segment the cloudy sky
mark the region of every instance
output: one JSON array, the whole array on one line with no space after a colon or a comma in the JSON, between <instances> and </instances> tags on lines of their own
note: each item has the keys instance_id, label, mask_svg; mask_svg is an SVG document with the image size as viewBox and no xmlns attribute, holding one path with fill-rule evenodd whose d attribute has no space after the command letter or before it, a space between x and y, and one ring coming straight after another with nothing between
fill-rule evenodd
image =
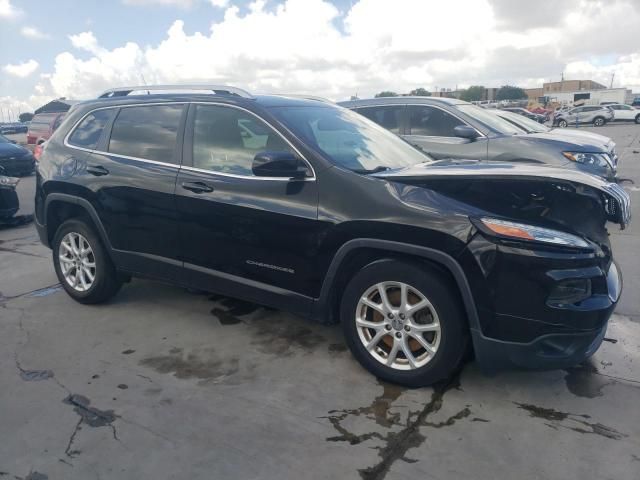
<instances>
[{"instance_id":1,"label":"cloudy sky","mask_svg":"<svg viewBox=\"0 0 640 480\"><path fill-rule=\"evenodd\" d=\"M338 100L357 94L362 98L387 89L405 92L420 86L430 89L472 85L498 86L508 83L530 88L558 78L593 79L608 85L614 72L614 86L625 86L640 92L640 0L186 0L0 0L0 106L28 111L56 97L90 98L107 88L120 85L189 82L229 83L256 92L312 93Z\"/></svg>"}]
</instances>

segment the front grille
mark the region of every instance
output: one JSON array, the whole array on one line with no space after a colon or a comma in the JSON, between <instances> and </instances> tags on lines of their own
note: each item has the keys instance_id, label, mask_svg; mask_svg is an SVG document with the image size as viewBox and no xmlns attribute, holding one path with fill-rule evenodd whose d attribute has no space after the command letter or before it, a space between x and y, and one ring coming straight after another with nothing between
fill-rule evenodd
<instances>
[{"instance_id":1,"label":"front grille","mask_svg":"<svg viewBox=\"0 0 640 480\"><path fill-rule=\"evenodd\" d=\"M609 196L606 203L606 209L609 220L619 223L623 230L629 223L631 218L630 197L626 191L616 183L610 183L604 187Z\"/></svg>"}]
</instances>

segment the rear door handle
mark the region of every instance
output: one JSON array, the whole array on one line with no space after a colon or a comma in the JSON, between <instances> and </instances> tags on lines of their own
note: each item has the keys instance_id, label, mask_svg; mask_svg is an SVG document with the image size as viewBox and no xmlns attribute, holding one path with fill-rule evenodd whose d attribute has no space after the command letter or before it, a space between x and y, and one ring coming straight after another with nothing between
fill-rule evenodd
<instances>
[{"instance_id":1,"label":"rear door handle","mask_svg":"<svg viewBox=\"0 0 640 480\"><path fill-rule=\"evenodd\" d=\"M182 188L193 192L198 194L201 193L206 193L213 192L214 188L203 182L182 182Z\"/></svg>"},{"instance_id":2,"label":"rear door handle","mask_svg":"<svg viewBox=\"0 0 640 480\"><path fill-rule=\"evenodd\" d=\"M88 166L86 170L89 173L96 176L100 176L107 175L109 174L109 170L102 166L98 165L94 165L92 166Z\"/></svg>"}]
</instances>

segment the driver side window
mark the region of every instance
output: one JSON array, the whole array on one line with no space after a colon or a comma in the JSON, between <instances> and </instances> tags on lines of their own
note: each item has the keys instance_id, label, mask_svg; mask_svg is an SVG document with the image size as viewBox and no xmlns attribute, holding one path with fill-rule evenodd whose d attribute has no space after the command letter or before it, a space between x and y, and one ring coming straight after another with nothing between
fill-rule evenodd
<instances>
[{"instance_id":1,"label":"driver side window","mask_svg":"<svg viewBox=\"0 0 640 480\"><path fill-rule=\"evenodd\" d=\"M277 132L256 117L242 110L229 107L214 105L196 105L193 130L193 167L216 172L247 176L254 176L252 169L253 160L257 153L266 151L273 152L284 152L295 153L292 149Z\"/></svg>"},{"instance_id":2,"label":"driver side window","mask_svg":"<svg viewBox=\"0 0 640 480\"><path fill-rule=\"evenodd\" d=\"M462 121L442 109L429 106L417 106L413 105L408 107L409 125L411 135L438 137L455 137L454 127L465 125Z\"/></svg>"}]
</instances>

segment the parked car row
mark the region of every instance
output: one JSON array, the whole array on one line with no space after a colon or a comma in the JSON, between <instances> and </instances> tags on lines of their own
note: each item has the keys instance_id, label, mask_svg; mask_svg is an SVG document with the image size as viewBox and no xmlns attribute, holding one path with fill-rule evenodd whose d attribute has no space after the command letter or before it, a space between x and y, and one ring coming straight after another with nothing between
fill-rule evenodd
<instances>
[{"instance_id":1,"label":"parked car row","mask_svg":"<svg viewBox=\"0 0 640 480\"><path fill-rule=\"evenodd\" d=\"M617 172L617 156L613 142L606 144L593 138L585 138L578 141L573 137L545 132L533 132L526 135L521 128L495 114L504 110L485 109L460 100L434 97L391 97L341 102L342 106L354 110L399 135L434 158L474 159L552 165L597 175L614 182Z\"/></svg>"},{"instance_id":2,"label":"parked car row","mask_svg":"<svg viewBox=\"0 0 640 480\"><path fill-rule=\"evenodd\" d=\"M0 134L0 165L3 174L7 175L18 176L28 175L34 172L35 165L35 158L29 150L19 145L14 141Z\"/></svg>"},{"instance_id":3,"label":"parked car row","mask_svg":"<svg viewBox=\"0 0 640 480\"><path fill-rule=\"evenodd\" d=\"M0 124L0 134L8 134L25 133L28 131L29 123L12 122L14 123L4 123Z\"/></svg>"},{"instance_id":4,"label":"parked car row","mask_svg":"<svg viewBox=\"0 0 640 480\"><path fill-rule=\"evenodd\" d=\"M573 141L555 133L527 132L494 112L457 100L400 97L345 103L346 108L314 99L274 95L256 96L232 86L210 86L211 94L189 92L189 86L146 86L112 89L94 100L74 106L43 147L37 169L35 208L37 229L42 242L53 250L54 269L67 294L80 303L101 303L114 296L129 278L140 275L289 310L325 323L341 322L348 347L361 364L380 379L411 386L427 385L452 375L472 348L479 363L489 369L510 365L543 368L571 366L594 354L604 338L608 320L621 294L622 278L613 257L605 222L615 222L623 229L630 220L629 196L621 187L604 179L615 178L615 152L597 141ZM584 160L597 157L604 163L596 165Z\"/></svg>"}]
</instances>

